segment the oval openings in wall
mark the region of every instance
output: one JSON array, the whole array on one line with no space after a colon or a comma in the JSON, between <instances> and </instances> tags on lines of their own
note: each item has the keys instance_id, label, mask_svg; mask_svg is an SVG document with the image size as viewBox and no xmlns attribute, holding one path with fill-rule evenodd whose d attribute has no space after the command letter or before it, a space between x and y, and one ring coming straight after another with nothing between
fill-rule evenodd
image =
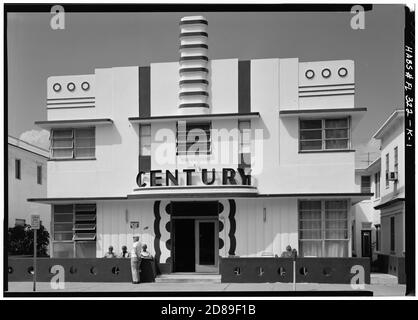
<instances>
[{"instance_id":1,"label":"oval openings in wall","mask_svg":"<svg viewBox=\"0 0 418 320\"><path fill-rule=\"evenodd\" d=\"M314 78L315 74L313 70L309 69L305 72L305 77L309 79L310 79Z\"/></svg>"},{"instance_id":2,"label":"oval openings in wall","mask_svg":"<svg viewBox=\"0 0 418 320\"><path fill-rule=\"evenodd\" d=\"M342 67L340 69L339 67L338 74L340 77L344 77L347 76L348 72L348 70L346 68Z\"/></svg>"},{"instance_id":3,"label":"oval openings in wall","mask_svg":"<svg viewBox=\"0 0 418 320\"><path fill-rule=\"evenodd\" d=\"M75 84L72 82L71 82L67 84L67 89L72 92L73 91L75 90Z\"/></svg>"},{"instance_id":4,"label":"oval openings in wall","mask_svg":"<svg viewBox=\"0 0 418 320\"><path fill-rule=\"evenodd\" d=\"M85 81L86 82L84 82L81 84L81 88L85 91L89 90L90 86L90 85L89 83Z\"/></svg>"},{"instance_id":5,"label":"oval openings in wall","mask_svg":"<svg viewBox=\"0 0 418 320\"><path fill-rule=\"evenodd\" d=\"M323 69L321 73L324 78L328 78L331 76L331 72L330 69L326 68L324 69Z\"/></svg>"},{"instance_id":6,"label":"oval openings in wall","mask_svg":"<svg viewBox=\"0 0 418 320\"><path fill-rule=\"evenodd\" d=\"M53 86L53 90L56 92L62 91L61 90L62 88L60 84L59 83L55 83Z\"/></svg>"}]
</instances>

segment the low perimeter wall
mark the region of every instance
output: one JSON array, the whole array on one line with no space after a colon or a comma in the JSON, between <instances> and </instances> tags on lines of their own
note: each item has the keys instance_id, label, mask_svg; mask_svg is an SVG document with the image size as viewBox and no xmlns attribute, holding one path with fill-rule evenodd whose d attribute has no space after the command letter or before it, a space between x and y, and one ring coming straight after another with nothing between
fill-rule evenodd
<instances>
[{"instance_id":1,"label":"low perimeter wall","mask_svg":"<svg viewBox=\"0 0 418 320\"><path fill-rule=\"evenodd\" d=\"M66 282L132 282L130 259L122 259L116 258L112 259L88 258L84 259L78 258L37 258L37 281L44 282L49 282L56 273L51 270L54 266L62 266L64 269ZM8 282L19 281L33 281L33 258L8 258ZM141 263L141 271L140 282L154 282L156 273L154 260L147 260L143 259Z\"/></svg>"},{"instance_id":2,"label":"low perimeter wall","mask_svg":"<svg viewBox=\"0 0 418 320\"><path fill-rule=\"evenodd\" d=\"M293 282L293 259L289 258L252 258L222 258L220 265L221 281L229 283L247 283L278 282ZM296 258L296 282L301 283L329 283L350 284L354 276L359 276L358 270L364 270L364 284L370 284L370 258Z\"/></svg>"},{"instance_id":3,"label":"low perimeter wall","mask_svg":"<svg viewBox=\"0 0 418 320\"><path fill-rule=\"evenodd\" d=\"M392 275L397 276L398 280L398 284L406 284L405 261L405 257L400 257L392 255L378 254L377 262L376 260L375 264L378 272L391 274Z\"/></svg>"}]
</instances>

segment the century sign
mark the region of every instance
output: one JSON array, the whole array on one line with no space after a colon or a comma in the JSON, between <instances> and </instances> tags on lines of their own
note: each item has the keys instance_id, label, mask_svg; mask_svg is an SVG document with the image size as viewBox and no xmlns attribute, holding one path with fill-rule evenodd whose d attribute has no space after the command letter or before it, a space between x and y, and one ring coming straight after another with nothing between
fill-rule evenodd
<instances>
[{"instance_id":1,"label":"century sign","mask_svg":"<svg viewBox=\"0 0 418 320\"><path fill-rule=\"evenodd\" d=\"M160 186L178 186L180 181L179 176L179 170L175 169L174 173L169 170L165 170L165 179L163 179L163 170L151 170L149 173L149 186L143 179L146 173L142 171L138 173L136 180L137 184L140 188L151 186L151 187ZM246 174L245 169L241 168L235 170L231 168L222 168L222 185L236 185L239 183L243 185L251 185L251 174ZM216 172L214 168L209 174L207 169L201 169L201 180L204 185L214 185L216 178ZM192 174L197 171L194 169L183 169L182 172L186 175L185 184L188 186L193 185L192 180ZM240 179L237 179L237 171Z\"/></svg>"}]
</instances>

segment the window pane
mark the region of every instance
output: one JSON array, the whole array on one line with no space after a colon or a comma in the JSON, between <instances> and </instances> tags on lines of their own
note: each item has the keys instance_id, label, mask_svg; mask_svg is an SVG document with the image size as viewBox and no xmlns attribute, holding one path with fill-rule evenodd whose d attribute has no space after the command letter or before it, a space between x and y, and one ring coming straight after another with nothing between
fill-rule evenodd
<instances>
[{"instance_id":1,"label":"window pane","mask_svg":"<svg viewBox=\"0 0 418 320\"><path fill-rule=\"evenodd\" d=\"M322 141L301 141L300 144L300 149L303 150L321 150L322 148Z\"/></svg>"},{"instance_id":2,"label":"window pane","mask_svg":"<svg viewBox=\"0 0 418 320\"><path fill-rule=\"evenodd\" d=\"M72 231L71 233L55 233L54 238L54 240L61 241L72 240L73 236L73 235Z\"/></svg>"},{"instance_id":3,"label":"window pane","mask_svg":"<svg viewBox=\"0 0 418 320\"><path fill-rule=\"evenodd\" d=\"M299 206L300 209L303 210L321 210L321 201L300 201Z\"/></svg>"},{"instance_id":4,"label":"window pane","mask_svg":"<svg viewBox=\"0 0 418 320\"><path fill-rule=\"evenodd\" d=\"M300 139L304 140L315 139L322 139L322 130L307 130L305 131L300 131Z\"/></svg>"},{"instance_id":5,"label":"window pane","mask_svg":"<svg viewBox=\"0 0 418 320\"><path fill-rule=\"evenodd\" d=\"M246 129L250 129L251 126L250 121L239 121L239 129L241 130Z\"/></svg>"},{"instance_id":6,"label":"window pane","mask_svg":"<svg viewBox=\"0 0 418 320\"><path fill-rule=\"evenodd\" d=\"M347 220L327 220L325 223L325 228L328 229L347 229Z\"/></svg>"},{"instance_id":7,"label":"window pane","mask_svg":"<svg viewBox=\"0 0 418 320\"><path fill-rule=\"evenodd\" d=\"M342 119L326 119L325 122L325 128L343 128L348 127L348 119L346 118Z\"/></svg>"},{"instance_id":8,"label":"window pane","mask_svg":"<svg viewBox=\"0 0 418 320\"><path fill-rule=\"evenodd\" d=\"M327 140L326 143L326 149L347 149L348 147L348 140Z\"/></svg>"},{"instance_id":9,"label":"window pane","mask_svg":"<svg viewBox=\"0 0 418 320\"><path fill-rule=\"evenodd\" d=\"M57 213L73 213L73 205L54 205L54 212Z\"/></svg>"},{"instance_id":10,"label":"window pane","mask_svg":"<svg viewBox=\"0 0 418 320\"><path fill-rule=\"evenodd\" d=\"M94 241L89 241L87 242L77 242L76 245L76 257L79 258L95 258L96 256L96 242Z\"/></svg>"},{"instance_id":11,"label":"window pane","mask_svg":"<svg viewBox=\"0 0 418 320\"><path fill-rule=\"evenodd\" d=\"M348 231L346 230L326 230L325 233L325 239L348 239Z\"/></svg>"},{"instance_id":12,"label":"window pane","mask_svg":"<svg viewBox=\"0 0 418 320\"><path fill-rule=\"evenodd\" d=\"M73 231L73 227L72 223L55 223L54 227L54 231L56 232L65 231Z\"/></svg>"},{"instance_id":13,"label":"window pane","mask_svg":"<svg viewBox=\"0 0 418 320\"><path fill-rule=\"evenodd\" d=\"M95 156L95 149L93 148L76 148L75 151L75 157L78 158L91 158Z\"/></svg>"},{"instance_id":14,"label":"window pane","mask_svg":"<svg viewBox=\"0 0 418 320\"><path fill-rule=\"evenodd\" d=\"M73 214L71 213L69 214L55 214L54 216L54 220L56 223L65 222L73 222Z\"/></svg>"},{"instance_id":15,"label":"window pane","mask_svg":"<svg viewBox=\"0 0 418 320\"><path fill-rule=\"evenodd\" d=\"M94 138L77 138L76 140L75 147L81 147L86 148L84 147L93 148L95 147L95 142Z\"/></svg>"},{"instance_id":16,"label":"window pane","mask_svg":"<svg viewBox=\"0 0 418 320\"><path fill-rule=\"evenodd\" d=\"M94 138L95 134L95 129L93 128L79 128L75 130L75 134L76 138Z\"/></svg>"},{"instance_id":17,"label":"window pane","mask_svg":"<svg viewBox=\"0 0 418 320\"><path fill-rule=\"evenodd\" d=\"M71 148L73 147L73 143L72 139L67 139L63 140L53 140L52 144L52 148Z\"/></svg>"},{"instance_id":18,"label":"window pane","mask_svg":"<svg viewBox=\"0 0 418 320\"><path fill-rule=\"evenodd\" d=\"M301 120L300 123L300 129L321 129L322 127L322 120Z\"/></svg>"},{"instance_id":19,"label":"window pane","mask_svg":"<svg viewBox=\"0 0 418 320\"><path fill-rule=\"evenodd\" d=\"M72 138L73 136L73 131L70 129L54 129L53 132L53 138Z\"/></svg>"},{"instance_id":20,"label":"window pane","mask_svg":"<svg viewBox=\"0 0 418 320\"><path fill-rule=\"evenodd\" d=\"M319 230L301 230L299 234L301 240L302 239L322 239L321 231Z\"/></svg>"},{"instance_id":21,"label":"window pane","mask_svg":"<svg viewBox=\"0 0 418 320\"><path fill-rule=\"evenodd\" d=\"M151 134L151 126L149 125L141 125L140 128L140 133L141 137L148 136L152 135Z\"/></svg>"},{"instance_id":22,"label":"window pane","mask_svg":"<svg viewBox=\"0 0 418 320\"><path fill-rule=\"evenodd\" d=\"M303 257L322 257L322 242L320 241L300 241L300 255Z\"/></svg>"},{"instance_id":23,"label":"window pane","mask_svg":"<svg viewBox=\"0 0 418 320\"><path fill-rule=\"evenodd\" d=\"M52 152L52 157L55 158L72 158L73 156L73 150L71 149L53 149Z\"/></svg>"},{"instance_id":24,"label":"window pane","mask_svg":"<svg viewBox=\"0 0 418 320\"><path fill-rule=\"evenodd\" d=\"M321 220L301 220L299 225L300 229L316 229L320 230L321 228Z\"/></svg>"},{"instance_id":25,"label":"window pane","mask_svg":"<svg viewBox=\"0 0 418 320\"><path fill-rule=\"evenodd\" d=\"M348 130L346 129L326 129L325 132L325 137L328 138L348 138Z\"/></svg>"},{"instance_id":26,"label":"window pane","mask_svg":"<svg viewBox=\"0 0 418 320\"><path fill-rule=\"evenodd\" d=\"M347 257L348 255L348 241L325 241L325 256L328 257Z\"/></svg>"},{"instance_id":27,"label":"window pane","mask_svg":"<svg viewBox=\"0 0 418 320\"><path fill-rule=\"evenodd\" d=\"M325 201L325 208L326 210L335 209L347 210L347 201L345 200L329 200Z\"/></svg>"},{"instance_id":28,"label":"window pane","mask_svg":"<svg viewBox=\"0 0 418 320\"><path fill-rule=\"evenodd\" d=\"M55 243L57 242L53 243L53 257L56 258L72 258L74 255L74 246L72 242L70 243Z\"/></svg>"}]
</instances>

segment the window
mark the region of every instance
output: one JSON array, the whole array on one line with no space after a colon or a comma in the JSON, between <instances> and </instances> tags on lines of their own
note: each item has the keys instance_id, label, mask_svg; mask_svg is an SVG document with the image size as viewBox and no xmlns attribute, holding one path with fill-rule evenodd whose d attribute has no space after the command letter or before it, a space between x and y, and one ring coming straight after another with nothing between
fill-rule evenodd
<instances>
[{"instance_id":1,"label":"window","mask_svg":"<svg viewBox=\"0 0 418 320\"><path fill-rule=\"evenodd\" d=\"M299 202L299 251L301 256L330 257L348 257L348 204L346 200L304 200Z\"/></svg>"},{"instance_id":2,"label":"window","mask_svg":"<svg viewBox=\"0 0 418 320\"><path fill-rule=\"evenodd\" d=\"M139 166L139 171L145 172L149 172L151 169L151 126L149 125L141 125L140 128L140 145Z\"/></svg>"},{"instance_id":3,"label":"window","mask_svg":"<svg viewBox=\"0 0 418 320\"><path fill-rule=\"evenodd\" d=\"M369 176L361 176L361 193L370 193L371 191L371 177Z\"/></svg>"},{"instance_id":4,"label":"window","mask_svg":"<svg viewBox=\"0 0 418 320\"><path fill-rule=\"evenodd\" d=\"M398 173L398 147L395 147L394 150L394 171L397 175ZM396 184L396 179L395 182Z\"/></svg>"},{"instance_id":5,"label":"window","mask_svg":"<svg viewBox=\"0 0 418 320\"><path fill-rule=\"evenodd\" d=\"M22 227L26 225L26 220L24 219L15 219L15 226L22 226Z\"/></svg>"},{"instance_id":6,"label":"window","mask_svg":"<svg viewBox=\"0 0 418 320\"><path fill-rule=\"evenodd\" d=\"M382 225L379 224L375 225L376 239L376 244L375 249L376 251L380 251L381 233L381 226Z\"/></svg>"},{"instance_id":7,"label":"window","mask_svg":"<svg viewBox=\"0 0 418 320\"><path fill-rule=\"evenodd\" d=\"M19 159L15 159L15 178L20 180L21 178L21 160Z\"/></svg>"},{"instance_id":8,"label":"window","mask_svg":"<svg viewBox=\"0 0 418 320\"><path fill-rule=\"evenodd\" d=\"M41 185L42 183L42 165L38 165L37 168L37 184Z\"/></svg>"},{"instance_id":9,"label":"window","mask_svg":"<svg viewBox=\"0 0 418 320\"><path fill-rule=\"evenodd\" d=\"M251 121L247 120L245 121L238 121L239 135L239 168L250 168L251 166Z\"/></svg>"},{"instance_id":10,"label":"window","mask_svg":"<svg viewBox=\"0 0 418 320\"><path fill-rule=\"evenodd\" d=\"M386 188L390 187L389 186L389 153L386 154L386 159L385 176L385 180Z\"/></svg>"},{"instance_id":11,"label":"window","mask_svg":"<svg viewBox=\"0 0 418 320\"><path fill-rule=\"evenodd\" d=\"M342 118L340 119L322 119L300 120L299 131L299 149L302 151L329 150L334 150L349 149L349 118Z\"/></svg>"},{"instance_id":12,"label":"window","mask_svg":"<svg viewBox=\"0 0 418 320\"><path fill-rule=\"evenodd\" d=\"M374 197L376 198L380 198L380 181L381 175L379 170L376 174L375 172L374 178L375 182L375 193Z\"/></svg>"},{"instance_id":13,"label":"window","mask_svg":"<svg viewBox=\"0 0 418 320\"><path fill-rule=\"evenodd\" d=\"M198 122L200 123L182 121L178 121L177 126L177 155L209 155L211 152L211 122Z\"/></svg>"},{"instance_id":14,"label":"window","mask_svg":"<svg viewBox=\"0 0 418 320\"><path fill-rule=\"evenodd\" d=\"M87 159L95 157L95 128L78 128L74 129L53 129L52 132L52 145L51 143L52 157L54 159Z\"/></svg>"},{"instance_id":15,"label":"window","mask_svg":"<svg viewBox=\"0 0 418 320\"><path fill-rule=\"evenodd\" d=\"M95 257L95 250L92 250L93 246L95 249L96 232L96 204L69 204L65 205L53 205L53 257Z\"/></svg>"},{"instance_id":16,"label":"window","mask_svg":"<svg viewBox=\"0 0 418 320\"><path fill-rule=\"evenodd\" d=\"M395 251L395 217L390 217L390 251L393 252Z\"/></svg>"}]
</instances>

